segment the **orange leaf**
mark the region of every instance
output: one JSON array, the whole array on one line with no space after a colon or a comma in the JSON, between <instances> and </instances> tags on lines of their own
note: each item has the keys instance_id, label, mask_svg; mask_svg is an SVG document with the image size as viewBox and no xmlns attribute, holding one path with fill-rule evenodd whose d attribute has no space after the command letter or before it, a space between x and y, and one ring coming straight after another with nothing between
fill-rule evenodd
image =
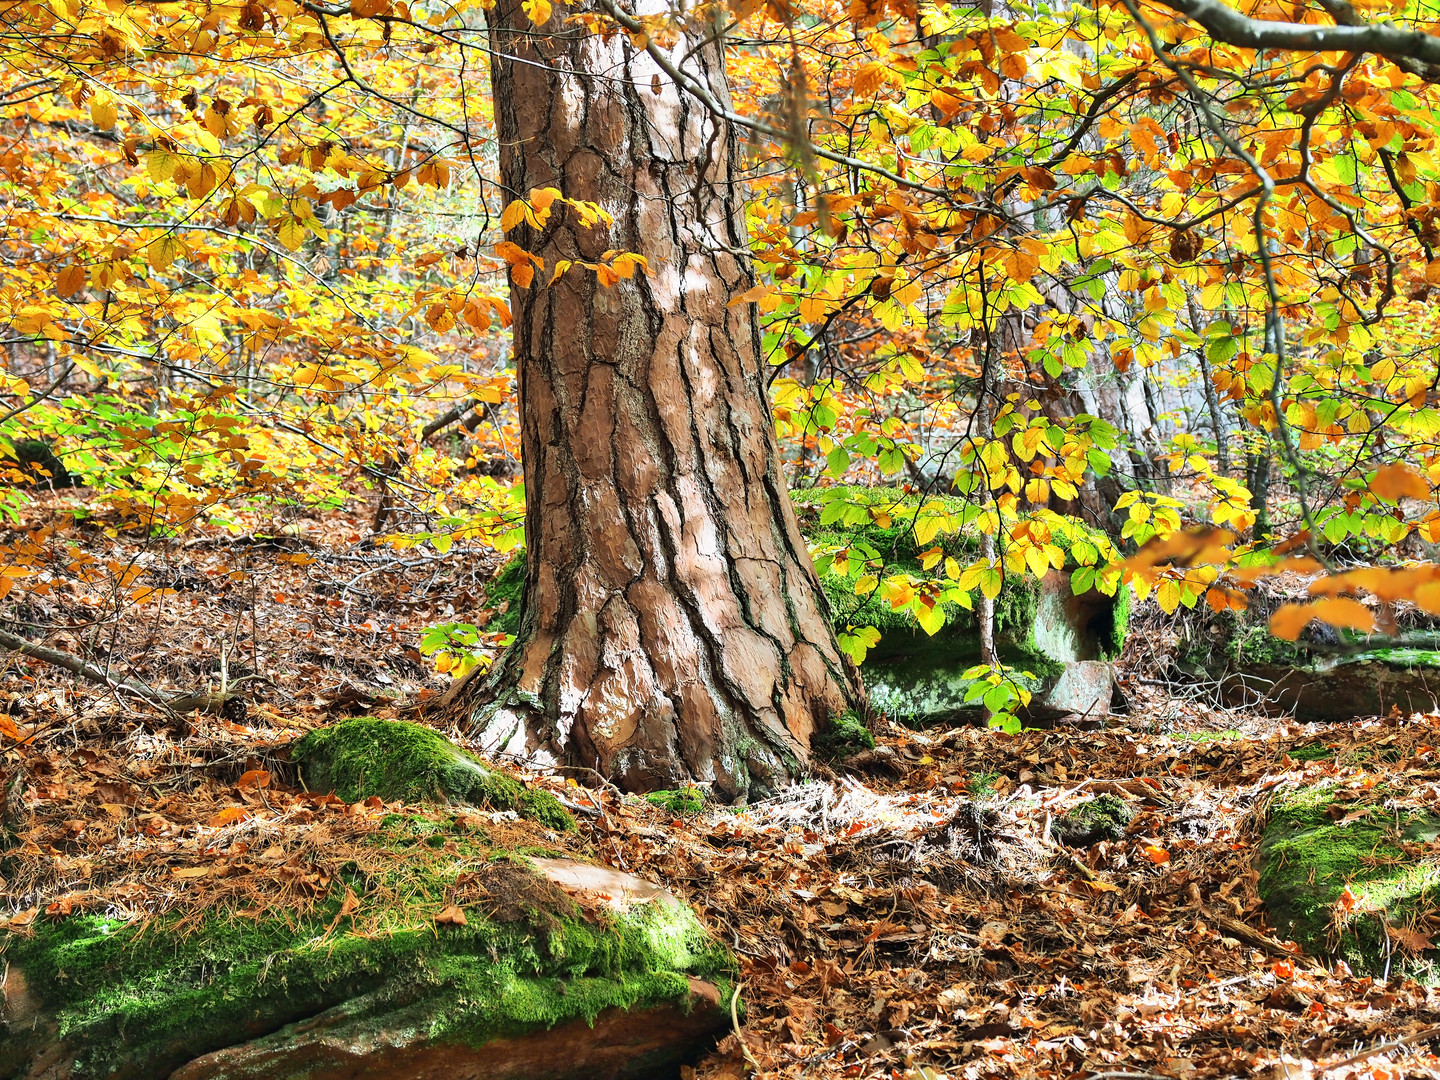
<instances>
[{"instance_id":1,"label":"orange leaf","mask_svg":"<svg viewBox=\"0 0 1440 1080\"><path fill-rule=\"evenodd\" d=\"M1333 626L1343 627L1366 633L1373 631L1375 624L1374 614L1357 600L1343 597L1321 599L1309 606L1313 617Z\"/></svg>"},{"instance_id":2,"label":"orange leaf","mask_svg":"<svg viewBox=\"0 0 1440 1080\"><path fill-rule=\"evenodd\" d=\"M1430 487L1424 477L1410 466L1400 462L1395 462L1381 467L1369 485L1370 491L1382 500L1396 502L1403 498L1426 499L1430 498Z\"/></svg>"},{"instance_id":3,"label":"orange leaf","mask_svg":"<svg viewBox=\"0 0 1440 1080\"><path fill-rule=\"evenodd\" d=\"M264 769L256 769L245 772L238 780L237 787L242 789L250 787L264 788L270 784L271 778L269 771Z\"/></svg>"},{"instance_id":4,"label":"orange leaf","mask_svg":"<svg viewBox=\"0 0 1440 1080\"><path fill-rule=\"evenodd\" d=\"M221 810L210 818L207 824L211 827L218 827L245 819L248 815L247 811L239 807L231 806Z\"/></svg>"},{"instance_id":5,"label":"orange leaf","mask_svg":"<svg viewBox=\"0 0 1440 1080\"><path fill-rule=\"evenodd\" d=\"M20 737L20 733L17 725L7 714L0 714L0 734L11 739L18 741Z\"/></svg>"},{"instance_id":6,"label":"orange leaf","mask_svg":"<svg viewBox=\"0 0 1440 1080\"><path fill-rule=\"evenodd\" d=\"M1269 618L1269 630L1275 637L1291 641L1297 640L1300 634L1313 618L1311 606L1287 602L1274 612Z\"/></svg>"},{"instance_id":7,"label":"orange leaf","mask_svg":"<svg viewBox=\"0 0 1440 1080\"><path fill-rule=\"evenodd\" d=\"M1170 862L1170 856L1168 851L1155 845L1147 845L1141 852L1142 856L1156 865L1162 865Z\"/></svg>"},{"instance_id":8,"label":"orange leaf","mask_svg":"<svg viewBox=\"0 0 1440 1080\"><path fill-rule=\"evenodd\" d=\"M451 924L459 926L467 925L467 919L462 909L452 903L435 916L435 922L441 924Z\"/></svg>"}]
</instances>

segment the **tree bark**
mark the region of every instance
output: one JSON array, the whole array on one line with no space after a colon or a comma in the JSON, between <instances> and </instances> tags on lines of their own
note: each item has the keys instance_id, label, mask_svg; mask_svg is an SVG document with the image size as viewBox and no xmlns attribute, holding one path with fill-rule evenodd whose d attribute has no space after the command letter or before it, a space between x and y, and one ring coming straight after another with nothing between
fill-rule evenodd
<instances>
[{"instance_id":1,"label":"tree bark","mask_svg":"<svg viewBox=\"0 0 1440 1080\"><path fill-rule=\"evenodd\" d=\"M594 769L631 791L707 782L723 799L769 793L806 769L811 732L865 701L857 672L838 648L826 602L787 494L762 374L759 325L755 305L731 303L752 285L734 130L686 96L624 32L603 40L568 20L599 10L591 1L568 5L538 33L515 0L500 0L489 14L496 123L506 199L546 186L606 208L615 223L588 228L558 202L542 228L521 224L507 238L545 261L528 288L511 284L526 493L527 578L518 637L488 675L458 687L454 697L490 751ZM713 41L687 54L711 27L700 25L665 50L728 107L722 45ZM615 251L643 254L651 270L606 289L592 271L575 266L549 282L558 260L602 262Z\"/></svg>"}]
</instances>

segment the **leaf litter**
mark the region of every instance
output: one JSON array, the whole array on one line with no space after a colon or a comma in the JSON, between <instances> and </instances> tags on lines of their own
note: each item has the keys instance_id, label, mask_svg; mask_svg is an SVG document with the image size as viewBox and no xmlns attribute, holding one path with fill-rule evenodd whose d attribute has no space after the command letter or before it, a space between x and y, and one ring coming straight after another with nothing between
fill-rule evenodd
<instances>
[{"instance_id":1,"label":"leaf litter","mask_svg":"<svg viewBox=\"0 0 1440 1080\"><path fill-rule=\"evenodd\" d=\"M1255 887L1257 844L1267 802L1287 786L1325 781L1345 791L1342 816L1385 812L1399 797L1418 807L1440 803L1440 716L1374 719L1315 728L1212 708L1140 692L1125 726L1002 734L975 729L917 732L881 724L875 751L766 802L682 814L618 792L593 777L521 776L554 791L578 812L580 834L559 836L504 814L473 815L492 843L592 859L653 880L688 900L741 961L744 1013L718 1049L686 1072L693 1077L1053 1078L1392 1078L1440 1075L1440 993L1397 975L1384 982L1314 961L1273 935ZM423 844L399 853L365 842L395 814L440 815L464 832L466 813L368 801L352 805L301 789L282 747L306 731L344 714L392 715L448 685L421 662L411 643L426 626L478 609L492 565L456 547L447 559L397 559L364 547L355 520L336 514L306 522L305 560L256 559L225 535L175 545L113 538L108 557L127 566L144 554L149 575L180 586L174 594L107 616L107 653L123 675L181 693L218 682L217 654L245 684L235 706L176 715L14 654L0 671L0 815L16 835L0 886L0 924L21 934L32 921L92 910L135 921L226 907L240 914L313 909L354 863L382 873L385 860L453 857ZM94 622L109 600L103 588L54 560L23 615L63 647L82 643L56 626ZM1118 837L1069 847L1059 841L1061 817L1095 795L1119 799L1131 816ZM421 918L458 923L465 904L488 895L478 879ZM338 918L363 929L376 899L346 891ZM1424 950L1440 927L1393 926L1398 947ZM1414 857L1436 859L1433 842Z\"/></svg>"}]
</instances>

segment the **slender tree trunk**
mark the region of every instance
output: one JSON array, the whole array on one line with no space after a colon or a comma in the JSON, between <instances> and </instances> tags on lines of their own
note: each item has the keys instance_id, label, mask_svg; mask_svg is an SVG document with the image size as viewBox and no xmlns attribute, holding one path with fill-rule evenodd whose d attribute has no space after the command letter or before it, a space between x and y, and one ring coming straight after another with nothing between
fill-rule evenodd
<instances>
[{"instance_id":1,"label":"slender tree trunk","mask_svg":"<svg viewBox=\"0 0 1440 1080\"><path fill-rule=\"evenodd\" d=\"M492 751L593 768L631 791L707 781L724 798L767 793L805 770L811 734L840 712L864 706L858 673L839 650L826 603L788 497L763 380L756 308L731 301L752 286L734 132L677 89L624 32L604 40L569 21L596 8L584 2L567 6L539 33L514 0L500 0L490 13L494 96L502 178L510 198L547 186L606 208L615 224L588 228L558 202L542 228L521 224L507 238L545 261L528 288L511 281L526 494L527 579L518 638L489 676L457 688L456 698ZM559 260L602 262L614 251L641 253L652 271L604 288L593 271L576 266L549 280ZM729 102L721 45L712 41L684 61L720 102ZM677 63L696 43L684 34L667 52Z\"/></svg>"}]
</instances>

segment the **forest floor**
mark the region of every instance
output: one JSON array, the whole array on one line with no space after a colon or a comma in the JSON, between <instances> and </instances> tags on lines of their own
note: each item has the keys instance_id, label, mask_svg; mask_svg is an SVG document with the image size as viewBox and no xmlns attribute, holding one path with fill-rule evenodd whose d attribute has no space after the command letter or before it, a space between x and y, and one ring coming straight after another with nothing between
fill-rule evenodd
<instances>
[{"instance_id":1,"label":"forest floor","mask_svg":"<svg viewBox=\"0 0 1440 1080\"><path fill-rule=\"evenodd\" d=\"M537 777L584 810L573 851L663 883L693 904L742 962L744 1024L693 1070L697 1077L858 1077L1192 1078L1440 1075L1428 1040L1440 1038L1440 993L1395 977L1386 982L1320 966L1273 938L1256 891L1255 852L1266 801L1281 786L1324 777L1361 789L1398 772L1439 775L1440 717L1370 719L1318 729L1151 695L1102 731L880 730L876 754L766 803L678 816L610 789ZM233 692L224 710L176 716L43 663L8 654L0 674L0 772L23 771L22 844L0 889L0 930L85 909L139 918L229 904L241 912L311 903L330 886L330 864L389 807L319 805L269 773L277 748L328 719L396 713L395 696L413 702L446 686L414 645L431 624L473 620L494 564L469 553L397 552L366 546L357 520L338 515L286 525L256 522L255 536L203 535L176 542L108 537L100 526L58 528L37 542L17 532L0 539L28 550L35 572L16 580L6 625L164 692ZM1082 798L1108 792L1137 811L1123 838L1069 850L1052 840L1056 819ZM217 826L245 821L249 832L215 846ZM1289 751L1324 744L1334 754L1300 761Z\"/></svg>"}]
</instances>

